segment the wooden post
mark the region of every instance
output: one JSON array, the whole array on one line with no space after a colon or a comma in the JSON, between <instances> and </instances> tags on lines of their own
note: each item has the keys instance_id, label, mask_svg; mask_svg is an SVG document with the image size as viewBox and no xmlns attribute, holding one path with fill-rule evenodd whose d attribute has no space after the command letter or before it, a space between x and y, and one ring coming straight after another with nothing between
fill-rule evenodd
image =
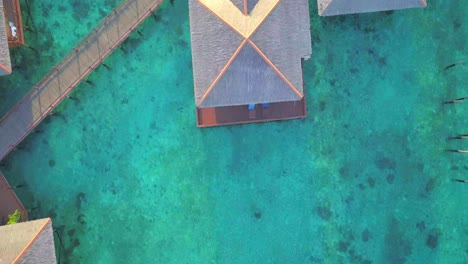
<instances>
[{"instance_id":1,"label":"wooden post","mask_svg":"<svg viewBox=\"0 0 468 264\"><path fill-rule=\"evenodd\" d=\"M443 102L443 104L454 104L463 102L466 99L468 99L468 97L462 97L460 98L448 101Z\"/></svg>"},{"instance_id":2,"label":"wooden post","mask_svg":"<svg viewBox=\"0 0 468 264\"><path fill-rule=\"evenodd\" d=\"M460 62L456 62L445 67L444 66L444 71L449 69L458 65L464 64L466 62L464 61L458 61Z\"/></svg>"},{"instance_id":3,"label":"wooden post","mask_svg":"<svg viewBox=\"0 0 468 264\"><path fill-rule=\"evenodd\" d=\"M36 49L29 45L25 43L24 45L28 48L34 51L38 51Z\"/></svg>"},{"instance_id":4,"label":"wooden post","mask_svg":"<svg viewBox=\"0 0 468 264\"><path fill-rule=\"evenodd\" d=\"M119 48L125 53L127 53L127 51L123 45L119 45Z\"/></svg>"},{"instance_id":5,"label":"wooden post","mask_svg":"<svg viewBox=\"0 0 468 264\"><path fill-rule=\"evenodd\" d=\"M447 138L450 140L457 139L468 139L468 134L462 135L460 133L460 135L452 137Z\"/></svg>"},{"instance_id":6,"label":"wooden post","mask_svg":"<svg viewBox=\"0 0 468 264\"><path fill-rule=\"evenodd\" d=\"M464 154L468 154L468 150L464 150L452 149L447 149L448 152L460 153Z\"/></svg>"}]
</instances>

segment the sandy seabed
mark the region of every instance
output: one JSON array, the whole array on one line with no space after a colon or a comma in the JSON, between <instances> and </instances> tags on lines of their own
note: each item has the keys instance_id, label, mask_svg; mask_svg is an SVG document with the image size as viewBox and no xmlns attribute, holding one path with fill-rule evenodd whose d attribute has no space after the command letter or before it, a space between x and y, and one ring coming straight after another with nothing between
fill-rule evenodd
<instances>
[{"instance_id":1,"label":"sandy seabed","mask_svg":"<svg viewBox=\"0 0 468 264\"><path fill-rule=\"evenodd\" d=\"M468 132L468 104L442 105L443 101L468 95L467 79L468 65L462 64L444 71L444 66L468 59L468 9L463 0L429 1L428 8L335 17L318 17L316 1L310 1L311 27L313 53L303 69L309 116L302 120L202 129L196 129L187 2L177 0L173 6L168 1L138 29L143 35L135 33L105 61L111 69L100 67L88 78L93 82L80 84L71 95L76 99L63 101L53 116L47 118L22 144L22 149L14 152L1 162L0 168L12 185L27 183L16 192L27 208L36 208L30 212L31 219L49 217L60 230L64 248L56 247L63 263L387 263L468 263L468 209L468 185L452 182L454 178L468 178L468 155L446 152L447 148L468 149L468 140L447 141L447 137ZM13 75L0 78L0 113L4 113L13 105L117 4L116 0L44 1L31 1L31 19L22 18L35 30L26 32L26 40L35 50L24 47L12 50Z\"/></svg>"}]
</instances>

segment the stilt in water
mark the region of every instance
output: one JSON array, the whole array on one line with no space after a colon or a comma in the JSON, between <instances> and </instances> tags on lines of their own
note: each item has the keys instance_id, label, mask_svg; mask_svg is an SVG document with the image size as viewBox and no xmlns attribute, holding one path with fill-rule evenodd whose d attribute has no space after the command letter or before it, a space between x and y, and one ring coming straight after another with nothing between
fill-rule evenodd
<instances>
[{"instance_id":1,"label":"stilt in water","mask_svg":"<svg viewBox=\"0 0 468 264\"><path fill-rule=\"evenodd\" d=\"M468 154L468 150L461 150L451 149L447 149L448 152L453 152L457 153Z\"/></svg>"},{"instance_id":2,"label":"stilt in water","mask_svg":"<svg viewBox=\"0 0 468 264\"><path fill-rule=\"evenodd\" d=\"M110 66L104 63L101 64L107 69L110 70L111 69Z\"/></svg>"},{"instance_id":3,"label":"stilt in water","mask_svg":"<svg viewBox=\"0 0 468 264\"><path fill-rule=\"evenodd\" d=\"M460 62L456 62L445 67L444 66L444 71L448 70L449 69L458 65L464 64L466 62L464 61L458 61Z\"/></svg>"},{"instance_id":4,"label":"stilt in water","mask_svg":"<svg viewBox=\"0 0 468 264\"><path fill-rule=\"evenodd\" d=\"M24 183L23 184L19 184L11 187L14 188L16 188L14 189L19 188L26 187L28 185Z\"/></svg>"},{"instance_id":5,"label":"stilt in water","mask_svg":"<svg viewBox=\"0 0 468 264\"><path fill-rule=\"evenodd\" d=\"M159 22L160 20L160 18L153 12L152 11L152 16L156 22Z\"/></svg>"},{"instance_id":6,"label":"stilt in water","mask_svg":"<svg viewBox=\"0 0 468 264\"><path fill-rule=\"evenodd\" d=\"M448 138L449 140L458 139L468 139L468 134L463 134L465 135L459 135L454 137L450 137Z\"/></svg>"},{"instance_id":7,"label":"stilt in water","mask_svg":"<svg viewBox=\"0 0 468 264\"><path fill-rule=\"evenodd\" d=\"M90 80L86 80L84 81L90 85L94 86L94 83Z\"/></svg>"},{"instance_id":8,"label":"stilt in water","mask_svg":"<svg viewBox=\"0 0 468 264\"><path fill-rule=\"evenodd\" d=\"M466 99L468 99L468 97L463 97L449 101L446 101L442 103L444 104L451 104L460 103L464 101Z\"/></svg>"},{"instance_id":9,"label":"stilt in water","mask_svg":"<svg viewBox=\"0 0 468 264\"><path fill-rule=\"evenodd\" d=\"M36 31L32 28L35 28L35 23L34 25L33 17L30 10L29 0L25 0L27 14L26 23L25 22L26 26L25 28L27 31L29 30L33 32L35 32ZM28 25L29 20L31 20L32 27L29 27Z\"/></svg>"},{"instance_id":10,"label":"stilt in water","mask_svg":"<svg viewBox=\"0 0 468 264\"><path fill-rule=\"evenodd\" d=\"M35 32L32 28L26 25L25 27L24 25L24 30L27 31Z\"/></svg>"},{"instance_id":11,"label":"stilt in water","mask_svg":"<svg viewBox=\"0 0 468 264\"><path fill-rule=\"evenodd\" d=\"M26 210L29 212L31 212L32 211L40 208L41 207L37 206L29 209Z\"/></svg>"},{"instance_id":12,"label":"stilt in water","mask_svg":"<svg viewBox=\"0 0 468 264\"><path fill-rule=\"evenodd\" d=\"M458 182L464 183L468 183L468 180L458 179L452 179L453 181Z\"/></svg>"},{"instance_id":13,"label":"stilt in water","mask_svg":"<svg viewBox=\"0 0 468 264\"><path fill-rule=\"evenodd\" d=\"M36 49L29 45L25 43L24 46L25 46L30 49L34 51L38 51Z\"/></svg>"},{"instance_id":14,"label":"stilt in water","mask_svg":"<svg viewBox=\"0 0 468 264\"><path fill-rule=\"evenodd\" d=\"M60 244L60 247L58 257L58 262L56 263L61 263L61 256L62 248L64 252L65 250L65 249L63 245L62 239L59 233L59 231L61 231L64 227L64 225L62 225L56 228L53 228L53 234L54 232L57 236Z\"/></svg>"}]
</instances>

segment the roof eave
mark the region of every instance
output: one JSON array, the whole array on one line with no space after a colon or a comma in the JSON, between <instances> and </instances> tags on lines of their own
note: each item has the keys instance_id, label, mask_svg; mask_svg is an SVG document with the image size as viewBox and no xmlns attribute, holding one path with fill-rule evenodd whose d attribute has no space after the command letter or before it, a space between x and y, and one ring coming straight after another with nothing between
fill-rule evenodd
<instances>
[{"instance_id":1,"label":"roof eave","mask_svg":"<svg viewBox=\"0 0 468 264\"><path fill-rule=\"evenodd\" d=\"M11 68L8 67L2 64L0 64L0 76L8 75L12 73L12 72Z\"/></svg>"},{"instance_id":2,"label":"roof eave","mask_svg":"<svg viewBox=\"0 0 468 264\"><path fill-rule=\"evenodd\" d=\"M365 11L360 12L340 13L336 13L331 14L327 12L328 8L333 1L334 0L331 0L324 8L320 9L318 9L318 12L319 16L333 16L340 15L355 14L360 13L379 12L393 10L409 9L414 8L425 8L427 7L427 3L426 0L419 0L421 4L421 6L417 6L407 7L392 9L385 10Z\"/></svg>"}]
</instances>

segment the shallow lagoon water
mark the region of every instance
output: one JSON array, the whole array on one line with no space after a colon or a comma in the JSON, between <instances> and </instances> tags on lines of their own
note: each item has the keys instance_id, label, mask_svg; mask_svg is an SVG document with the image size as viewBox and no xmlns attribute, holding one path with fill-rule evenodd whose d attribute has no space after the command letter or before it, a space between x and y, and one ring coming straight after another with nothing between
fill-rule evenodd
<instances>
[{"instance_id":1,"label":"shallow lagoon water","mask_svg":"<svg viewBox=\"0 0 468 264\"><path fill-rule=\"evenodd\" d=\"M302 120L202 129L196 129L187 2L177 0L173 6L168 1L140 27L141 35L135 33L124 43L125 51L119 48L105 61L111 68L100 67L88 78L93 82L80 84L71 95L76 99L64 101L53 116L48 117L39 127L40 133L31 134L16 151L3 160L0 168L12 185L28 183L16 192L27 208L33 208L30 218L51 217L63 240L61 259L67 263L462 263L468 262L468 212L465 208L468 197L468 186L452 182L453 178L468 178L467 155L445 152L447 148L468 149L468 141L447 141L448 136L468 132L468 104L442 105L443 101L468 95L466 84L468 65L462 64L445 71L444 66L467 59L468 19L463 1L430 1L426 10L419 9L324 18L317 15L316 2L310 1L313 54L304 67L309 117ZM119 1L69 1L61 3L31 1L31 11L36 31L27 33L26 39L35 49L22 48L11 51L16 68L12 75L0 79L0 110L5 112L110 11Z\"/></svg>"}]
</instances>

